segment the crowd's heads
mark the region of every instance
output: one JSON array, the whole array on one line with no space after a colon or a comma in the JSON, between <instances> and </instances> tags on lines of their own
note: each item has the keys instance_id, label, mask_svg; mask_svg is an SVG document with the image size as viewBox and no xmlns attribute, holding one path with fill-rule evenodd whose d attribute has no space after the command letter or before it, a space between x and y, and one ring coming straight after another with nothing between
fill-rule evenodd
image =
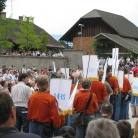
<instances>
[{"instance_id":1,"label":"crowd's heads","mask_svg":"<svg viewBox=\"0 0 138 138\"><path fill-rule=\"evenodd\" d=\"M109 119L101 118L102 119L97 119L90 122L88 125L86 132L86 138L120 138L118 130L116 126L115 122Z\"/></svg>"},{"instance_id":2,"label":"crowd's heads","mask_svg":"<svg viewBox=\"0 0 138 138\"><path fill-rule=\"evenodd\" d=\"M124 74L128 74L128 69L127 68L123 68Z\"/></svg>"},{"instance_id":3,"label":"crowd's heads","mask_svg":"<svg viewBox=\"0 0 138 138\"><path fill-rule=\"evenodd\" d=\"M89 89L90 88L92 84L90 80L84 80L82 83L83 90L84 89Z\"/></svg>"},{"instance_id":4,"label":"crowd's heads","mask_svg":"<svg viewBox=\"0 0 138 138\"><path fill-rule=\"evenodd\" d=\"M103 76L104 72L101 70L98 71L99 81L102 81Z\"/></svg>"},{"instance_id":5,"label":"crowd's heads","mask_svg":"<svg viewBox=\"0 0 138 138\"><path fill-rule=\"evenodd\" d=\"M4 125L3 124L8 122L9 119L12 119L13 127L15 125L16 119L14 106L12 98L7 94L4 92L0 92L0 125Z\"/></svg>"},{"instance_id":6,"label":"crowd's heads","mask_svg":"<svg viewBox=\"0 0 138 138\"><path fill-rule=\"evenodd\" d=\"M109 103L106 103L102 104L101 109L100 113L101 111L101 114L105 114L109 116L112 116L113 112L113 105L112 104L108 102Z\"/></svg>"},{"instance_id":7,"label":"crowd's heads","mask_svg":"<svg viewBox=\"0 0 138 138\"><path fill-rule=\"evenodd\" d=\"M80 84L81 83L85 80L84 79L83 76L79 75L81 76L75 77L74 78L74 83L77 83L78 79Z\"/></svg>"},{"instance_id":8,"label":"crowd's heads","mask_svg":"<svg viewBox=\"0 0 138 138\"><path fill-rule=\"evenodd\" d=\"M58 136L62 136L66 138L75 138L76 134L74 128L73 128L69 126L65 126L61 128L60 128L58 132Z\"/></svg>"},{"instance_id":9,"label":"crowd's heads","mask_svg":"<svg viewBox=\"0 0 138 138\"><path fill-rule=\"evenodd\" d=\"M113 67L109 66L107 68L107 73L111 73L112 72L112 68Z\"/></svg>"},{"instance_id":10,"label":"crowd's heads","mask_svg":"<svg viewBox=\"0 0 138 138\"><path fill-rule=\"evenodd\" d=\"M18 78L18 80L19 82L24 80L29 77L27 73L21 73Z\"/></svg>"},{"instance_id":11,"label":"crowd's heads","mask_svg":"<svg viewBox=\"0 0 138 138\"><path fill-rule=\"evenodd\" d=\"M138 72L134 72L134 77L138 77Z\"/></svg>"},{"instance_id":12,"label":"crowd's heads","mask_svg":"<svg viewBox=\"0 0 138 138\"><path fill-rule=\"evenodd\" d=\"M43 88L47 89L48 85L48 80L47 76L43 75L41 75L36 79L37 87L39 88Z\"/></svg>"},{"instance_id":13,"label":"crowd's heads","mask_svg":"<svg viewBox=\"0 0 138 138\"><path fill-rule=\"evenodd\" d=\"M117 122L117 127L121 138L129 138L131 130L131 125L128 121L124 120L121 120Z\"/></svg>"}]
</instances>

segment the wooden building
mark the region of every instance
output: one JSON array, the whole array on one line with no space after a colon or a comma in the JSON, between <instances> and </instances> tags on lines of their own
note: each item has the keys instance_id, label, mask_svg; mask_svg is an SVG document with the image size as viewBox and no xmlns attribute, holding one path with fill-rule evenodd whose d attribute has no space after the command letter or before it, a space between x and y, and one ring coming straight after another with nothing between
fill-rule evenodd
<instances>
[{"instance_id":1,"label":"wooden building","mask_svg":"<svg viewBox=\"0 0 138 138\"><path fill-rule=\"evenodd\" d=\"M73 45L73 49L83 50L84 54L94 54L94 51L92 45L95 39L97 39L104 46L104 50L103 54L111 54L112 50L112 48L119 48L119 52L121 53L125 53L129 50L135 53L138 53L138 28L131 22L124 17L122 16L106 12L94 9L85 15L80 18L64 35L60 38L61 41L65 41L67 44L72 41Z\"/></svg>"},{"instance_id":2,"label":"wooden building","mask_svg":"<svg viewBox=\"0 0 138 138\"><path fill-rule=\"evenodd\" d=\"M53 51L58 51L64 49L64 46L62 45L56 40L48 33L43 29L35 24L33 24L35 29L34 32L35 30L35 35L36 33L39 37L42 31L45 31L47 33L49 40L48 44L46 46L48 50ZM17 50L20 44L18 44L16 40L17 40L17 36L15 35L11 35L7 34L8 36L8 40L12 42L13 42L14 46L14 48L13 46L14 50ZM20 23L20 20L23 20L23 16L19 16L19 17L18 21L17 19L13 19L13 20L19 27ZM5 19L7 19L6 16L6 12L2 12L1 14L0 12L0 16ZM19 32L19 28L16 28L12 31ZM1 22L0 24L1 26Z\"/></svg>"}]
</instances>

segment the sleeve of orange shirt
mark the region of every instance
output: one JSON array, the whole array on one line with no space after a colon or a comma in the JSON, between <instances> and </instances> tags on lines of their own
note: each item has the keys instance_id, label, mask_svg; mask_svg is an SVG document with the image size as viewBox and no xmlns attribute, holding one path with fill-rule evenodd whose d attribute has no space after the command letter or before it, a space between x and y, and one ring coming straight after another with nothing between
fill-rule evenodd
<instances>
[{"instance_id":1,"label":"sleeve of orange shirt","mask_svg":"<svg viewBox=\"0 0 138 138\"><path fill-rule=\"evenodd\" d=\"M72 84L71 87L70 93L71 95L74 89L75 85L75 84Z\"/></svg>"},{"instance_id":2,"label":"sleeve of orange shirt","mask_svg":"<svg viewBox=\"0 0 138 138\"><path fill-rule=\"evenodd\" d=\"M49 102L50 106L49 115L51 120L54 127L56 128L60 127L61 123L61 118L59 114L58 113L58 105L56 100L53 96L53 100L52 98L50 104Z\"/></svg>"},{"instance_id":3,"label":"sleeve of orange shirt","mask_svg":"<svg viewBox=\"0 0 138 138\"><path fill-rule=\"evenodd\" d=\"M109 78L109 82L111 86L112 90L113 88L114 94L119 90L119 86L118 82L116 78L112 76L113 77Z\"/></svg>"},{"instance_id":4,"label":"sleeve of orange shirt","mask_svg":"<svg viewBox=\"0 0 138 138\"><path fill-rule=\"evenodd\" d=\"M76 108L77 100L77 96L78 98L77 94L78 95L77 93L74 98L73 105L74 110Z\"/></svg>"},{"instance_id":5,"label":"sleeve of orange shirt","mask_svg":"<svg viewBox=\"0 0 138 138\"><path fill-rule=\"evenodd\" d=\"M105 102L107 99L108 95L105 85L103 85L103 95Z\"/></svg>"},{"instance_id":6,"label":"sleeve of orange shirt","mask_svg":"<svg viewBox=\"0 0 138 138\"><path fill-rule=\"evenodd\" d=\"M61 123L60 126L63 126L65 123L65 116L64 115L60 115L61 119Z\"/></svg>"},{"instance_id":7,"label":"sleeve of orange shirt","mask_svg":"<svg viewBox=\"0 0 138 138\"><path fill-rule=\"evenodd\" d=\"M94 109L95 111L99 109L98 102L96 95L95 96L94 92L92 96L94 97L92 99L94 103Z\"/></svg>"},{"instance_id":8,"label":"sleeve of orange shirt","mask_svg":"<svg viewBox=\"0 0 138 138\"><path fill-rule=\"evenodd\" d=\"M123 83L123 88L122 92L127 92L131 90L131 86L129 80L125 77L124 76Z\"/></svg>"}]
</instances>

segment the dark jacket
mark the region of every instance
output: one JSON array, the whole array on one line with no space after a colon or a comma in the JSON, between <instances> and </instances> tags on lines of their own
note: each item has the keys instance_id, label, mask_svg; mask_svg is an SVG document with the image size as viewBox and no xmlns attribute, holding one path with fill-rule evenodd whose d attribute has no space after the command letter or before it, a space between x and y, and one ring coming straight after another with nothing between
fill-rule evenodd
<instances>
[{"instance_id":1,"label":"dark jacket","mask_svg":"<svg viewBox=\"0 0 138 138\"><path fill-rule=\"evenodd\" d=\"M12 127L2 127L4 128L0 128L0 138L41 138L41 137L34 134L24 133L19 132L16 128Z\"/></svg>"}]
</instances>

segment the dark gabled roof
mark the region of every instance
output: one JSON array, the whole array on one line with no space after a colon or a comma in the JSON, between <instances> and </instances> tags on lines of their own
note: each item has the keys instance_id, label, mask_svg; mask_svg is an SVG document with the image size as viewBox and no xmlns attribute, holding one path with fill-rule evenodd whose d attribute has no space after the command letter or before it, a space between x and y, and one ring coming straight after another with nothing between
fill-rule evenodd
<instances>
[{"instance_id":1,"label":"dark gabled roof","mask_svg":"<svg viewBox=\"0 0 138 138\"><path fill-rule=\"evenodd\" d=\"M104 21L106 23L112 28L121 36L133 38L138 38L138 27L124 17L119 15L114 14L107 12L102 11L94 9L95 10L90 11L90 12L83 16L68 30L60 39L61 40L67 40L69 35L73 34L74 31L72 30L76 29L77 26L78 28L78 24L83 22L84 20L89 19L100 19Z\"/></svg>"},{"instance_id":2,"label":"dark gabled roof","mask_svg":"<svg viewBox=\"0 0 138 138\"><path fill-rule=\"evenodd\" d=\"M136 25L135 25L127 19L125 17L118 15L107 12L102 11L94 9L95 10L93 10L82 17L83 18L92 18L101 17L104 22L105 22L117 32L118 32L118 34L125 37L138 38L138 29Z\"/></svg>"},{"instance_id":3,"label":"dark gabled roof","mask_svg":"<svg viewBox=\"0 0 138 138\"><path fill-rule=\"evenodd\" d=\"M133 52L138 54L138 41L134 40L136 39L124 38L118 35L106 33L101 33L94 37L96 39L101 39L105 38L110 40L117 44L126 48L127 49L132 51Z\"/></svg>"},{"instance_id":4,"label":"dark gabled roof","mask_svg":"<svg viewBox=\"0 0 138 138\"><path fill-rule=\"evenodd\" d=\"M49 34L47 33L50 41L49 42L46 46L48 47L59 48L64 48L64 46L62 45ZM38 35L40 35L41 31L45 30L39 27L40 26L35 25L35 30Z\"/></svg>"}]
</instances>

